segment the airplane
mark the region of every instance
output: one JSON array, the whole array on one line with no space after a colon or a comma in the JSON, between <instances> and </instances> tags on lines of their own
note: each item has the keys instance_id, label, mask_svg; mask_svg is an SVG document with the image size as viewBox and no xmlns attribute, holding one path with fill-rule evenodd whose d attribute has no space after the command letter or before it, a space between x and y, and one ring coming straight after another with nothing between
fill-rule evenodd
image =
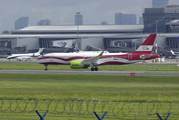
<instances>
[{"instance_id":1,"label":"airplane","mask_svg":"<svg viewBox=\"0 0 179 120\"><path fill-rule=\"evenodd\" d=\"M179 52L175 52L172 50L170 50L171 54L177 56L179 55Z\"/></svg>"},{"instance_id":2,"label":"airplane","mask_svg":"<svg viewBox=\"0 0 179 120\"><path fill-rule=\"evenodd\" d=\"M40 48L38 52L34 53L22 54L12 54L6 58L9 59L10 62L10 59L18 58L16 59L20 61L25 61L29 60L30 62L31 58L40 56L40 54L43 50L45 48Z\"/></svg>"},{"instance_id":3,"label":"airplane","mask_svg":"<svg viewBox=\"0 0 179 120\"><path fill-rule=\"evenodd\" d=\"M169 51L172 53L170 54L175 55L175 53L171 50Z\"/></svg>"},{"instance_id":4,"label":"airplane","mask_svg":"<svg viewBox=\"0 0 179 120\"><path fill-rule=\"evenodd\" d=\"M150 34L146 40L142 43L136 51L129 53L104 53L104 51L103 50L100 54L95 52L88 52L90 53L84 52L80 52L74 53L76 52L68 53L50 53L40 57L35 61L40 64L44 64L45 68L45 71L47 71L47 66L50 65L70 65L71 69L84 69L90 67L91 67L91 71L98 71L98 67L96 66L107 65L122 65L135 63L141 61L158 58L160 56L157 54L151 54L151 53L156 36L156 34Z\"/></svg>"},{"instance_id":5,"label":"airplane","mask_svg":"<svg viewBox=\"0 0 179 120\"><path fill-rule=\"evenodd\" d=\"M172 50L170 50L171 53L174 57L175 55L176 60L177 59L179 58L179 52L175 52Z\"/></svg>"},{"instance_id":6,"label":"airplane","mask_svg":"<svg viewBox=\"0 0 179 120\"><path fill-rule=\"evenodd\" d=\"M90 52L95 53L93 52L100 53L103 51L81 51L74 43L72 44L74 52L85 52L89 53ZM110 53L108 51L104 51L104 53Z\"/></svg>"}]
</instances>

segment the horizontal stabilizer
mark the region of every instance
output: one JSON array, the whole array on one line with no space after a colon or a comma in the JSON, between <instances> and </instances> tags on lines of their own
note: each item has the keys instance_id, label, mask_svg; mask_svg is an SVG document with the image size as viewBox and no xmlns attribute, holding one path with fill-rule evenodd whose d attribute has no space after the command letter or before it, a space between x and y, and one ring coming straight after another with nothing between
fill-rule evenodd
<instances>
[{"instance_id":1,"label":"horizontal stabilizer","mask_svg":"<svg viewBox=\"0 0 179 120\"><path fill-rule=\"evenodd\" d=\"M140 55L140 58L144 59L149 58L153 55Z\"/></svg>"}]
</instances>

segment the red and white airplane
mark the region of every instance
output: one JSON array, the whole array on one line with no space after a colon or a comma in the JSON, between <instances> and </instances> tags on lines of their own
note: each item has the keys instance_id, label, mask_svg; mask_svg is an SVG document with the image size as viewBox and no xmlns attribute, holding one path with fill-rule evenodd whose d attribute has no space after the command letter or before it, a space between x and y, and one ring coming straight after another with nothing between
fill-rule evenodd
<instances>
[{"instance_id":1,"label":"red and white airplane","mask_svg":"<svg viewBox=\"0 0 179 120\"><path fill-rule=\"evenodd\" d=\"M151 54L151 53L156 36L156 34L151 34L142 44L136 51L129 53L104 53L104 51L103 50L100 54L98 53L92 52L86 53L88 52L82 52L74 53L76 52L70 53L50 53L40 57L41 58L38 58L36 62L40 64L44 64L44 66L46 66L45 70L47 70L47 66L50 65L70 65L71 69L82 69L86 68L91 67L91 71L98 71L98 67L96 66L107 65L122 65L135 63L141 61L158 58L160 56L157 54Z\"/></svg>"}]
</instances>

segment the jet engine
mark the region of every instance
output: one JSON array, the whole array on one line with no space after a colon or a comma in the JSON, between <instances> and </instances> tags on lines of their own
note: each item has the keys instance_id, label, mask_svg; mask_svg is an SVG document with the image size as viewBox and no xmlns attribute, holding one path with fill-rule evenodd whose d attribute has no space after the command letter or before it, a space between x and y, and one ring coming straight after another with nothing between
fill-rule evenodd
<instances>
[{"instance_id":1,"label":"jet engine","mask_svg":"<svg viewBox=\"0 0 179 120\"><path fill-rule=\"evenodd\" d=\"M39 53L35 53L34 52L33 57L37 57L41 55Z\"/></svg>"},{"instance_id":2,"label":"jet engine","mask_svg":"<svg viewBox=\"0 0 179 120\"><path fill-rule=\"evenodd\" d=\"M72 68L70 69L82 69L90 67L88 66L90 65L85 65L80 61L71 61L70 67Z\"/></svg>"}]
</instances>

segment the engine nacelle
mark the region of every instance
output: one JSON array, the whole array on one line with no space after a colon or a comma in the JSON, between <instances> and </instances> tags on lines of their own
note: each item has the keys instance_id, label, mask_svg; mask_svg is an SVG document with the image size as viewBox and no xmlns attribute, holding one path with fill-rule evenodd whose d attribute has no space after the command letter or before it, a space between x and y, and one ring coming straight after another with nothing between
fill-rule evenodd
<instances>
[{"instance_id":1,"label":"engine nacelle","mask_svg":"<svg viewBox=\"0 0 179 120\"><path fill-rule=\"evenodd\" d=\"M33 56L36 57L40 56L40 54L38 53L34 53Z\"/></svg>"},{"instance_id":2,"label":"engine nacelle","mask_svg":"<svg viewBox=\"0 0 179 120\"><path fill-rule=\"evenodd\" d=\"M20 61L28 61L29 60L30 62L30 58L26 57L17 57L17 60Z\"/></svg>"},{"instance_id":3,"label":"engine nacelle","mask_svg":"<svg viewBox=\"0 0 179 120\"><path fill-rule=\"evenodd\" d=\"M81 69L88 68L90 66L82 65L84 64L80 61L71 61L70 67L72 68L70 69Z\"/></svg>"}]
</instances>

